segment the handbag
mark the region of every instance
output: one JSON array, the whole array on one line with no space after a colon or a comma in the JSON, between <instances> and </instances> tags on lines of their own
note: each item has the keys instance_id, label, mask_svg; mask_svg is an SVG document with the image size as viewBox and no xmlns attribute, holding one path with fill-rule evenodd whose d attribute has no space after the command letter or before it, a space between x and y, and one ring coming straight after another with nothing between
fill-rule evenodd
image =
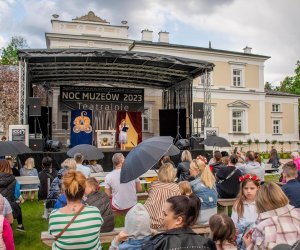
<instances>
[{"instance_id":1,"label":"handbag","mask_svg":"<svg viewBox=\"0 0 300 250\"><path fill-rule=\"evenodd\" d=\"M221 180L218 181L217 184L220 184L232 177L237 170L239 169L236 168L229 174L228 175L225 179Z\"/></svg>"},{"instance_id":2,"label":"handbag","mask_svg":"<svg viewBox=\"0 0 300 250\"><path fill-rule=\"evenodd\" d=\"M84 208L84 205L81 206L81 207L76 213L68 224L63 229L59 234L54 237L55 241L59 239L68 228L75 220L76 218L81 212Z\"/></svg>"}]
</instances>

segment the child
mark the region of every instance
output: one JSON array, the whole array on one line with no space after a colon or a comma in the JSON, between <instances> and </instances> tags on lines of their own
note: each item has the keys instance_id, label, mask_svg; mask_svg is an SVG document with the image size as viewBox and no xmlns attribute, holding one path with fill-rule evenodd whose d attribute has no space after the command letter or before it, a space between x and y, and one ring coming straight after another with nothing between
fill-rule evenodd
<instances>
[{"instance_id":1,"label":"child","mask_svg":"<svg viewBox=\"0 0 300 250\"><path fill-rule=\"evenodd\" d=\"M146 242L149 241L152 235L152 232L150 228L151 222L150 216L145 208L142 204L137 203L136 205L129 210L125 217L125 229L118 234L114 239L111 244L109 250L136 249L142 249L142 245Z\"/></svg>"},{"instance_id":2,"label":"child","mask_svg":"<svg viewBox=\"0 0 300 250\"><path fill-rule=\"evenodd\" d=\"M23 176L38 176L38 173L36 169L35 168L34 159L32 158L28 158L25 162L25 163L24 167L20 169L20 175ZM28 184L24 185L21 186L23 186L22 189L38 189L38 184ZM32 202L34 200L35 192L36 191L31 191L30 198ZM24 200L26 201L28 196L30 192L24 192Z\"/></svg>"},{"instance_id":3,"label":"child","mask_svg":"<svg viewBox=\"0 0 300 250\"><path fill-rule=\"evenodd\" d=\"M187 181L182 181L178 183L179 187L179 188L181 195L185 195L188 196L192 194L192 191L190 183Z\"/></svg>"},{"instance_id":4,"label":"child","mask_svg":"<svg viewBox=\"0 0 300 250\"><path fill-rule=\"evenodd\" d=\"M256 220L258 216L255 203L256 194L260 186L260 181L258 177L254 175L246 174L248 175L241 176L240 179L241 184L240 185L240 190L235 203L233 207L231 217L237 229L237 244L240 249L245 249L245 246L243 244L242 238L247 229L253 225Z\"/></svg>"},{"instance_id":5,"label":"child","mask_svg":"<svg viewBox=\"0 0 300 250\"><path fill-rule=\"evenodd\" d=\"M225 214L214 214L209 220L210 232L211 230L210 236L216 244L216 246L217 250L230 250L237 249L237 246L235 240L236 230L235 225L230 217L229 217Z\"/></svg>"},{"instance_id":6,"label":"child","mask_svg":"<svg viewBox=\"0 0 300 250\"><path fill-rule=\"evenodd\" d=\"M283 178L285 178L286 182L286 184L282 186L282 189L286 195L289 199L291 205L295 206L296 208L300 208L300 182L296 179L298 174L297 173L297 169L298 171L296 164L292 161L286 163L283 167Z\"/></svg>"},{"instance_id":7,"label":"child","mask_svg":"<svg viewBox=\"0 0 300 250\"><path fill-rule=\"evenodd\" d=\"M114 214L112 210L109 202L109 198L106 193L99 190L99 184L95 178L91 177L86 179L86 186L85 191L86 199L85 203L91 206L94 206L98 208L102 217L104 221L103 225L101 227L101 231L99 232L109 232L113 230L114 229L115 221Z\"/></svg>"}]
</instances>

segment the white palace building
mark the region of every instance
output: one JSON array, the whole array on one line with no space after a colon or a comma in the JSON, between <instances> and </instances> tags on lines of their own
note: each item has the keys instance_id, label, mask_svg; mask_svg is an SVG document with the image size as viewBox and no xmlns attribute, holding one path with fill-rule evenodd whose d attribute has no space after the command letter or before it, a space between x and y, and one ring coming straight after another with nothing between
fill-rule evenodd
<instances>
[{"instance_id":1,"label":"white palace building","mask_svg":"<svg viewBox=\"0 0 300 250\"><path fill-rule=\"evenodd\" d=\"M51 31L45 34L47 49L80 48L99 49L153 53L206 61L213 63L215 67L210 75L211 89L211 127L217 128L220 136L227 138L231 142L243 141L246 146L247 139L260 140L260 150L266 150L265 140L284 141L284 147L289 150L298 148L297 144L299 140L298 117L298 96L274 91L266 92L264 88L264 62L271 58L268 56L253 54L250 47L243 48L243 52L222 50L211 48L174 44L169 43L169 32L159 32L159 41L153 41L153 32L149 30L141 30L141 41L133 40L128 37L128 29L127 22L123 21L120 25L112 25L108 22L98 17L91 10L87 15L68 21L59 20L58 15L53 15ZM145 110L143 114L143 137L146 138L155 135L159 135L159 117L158 110L162 108L162 90L145 88ZM70 114L66 111L60 111L58 106L59 96L59 89L54 89L52 107L52 119L54 127L53 136L62 134L64 129L68 129L68 121ZM201 76L193 81L193 102L203 102L203 86ZM200 123L196 118L194 124L194 132L202 133ZM276 148L281 148L277 143Z\"/></svg>"}]
</instances>

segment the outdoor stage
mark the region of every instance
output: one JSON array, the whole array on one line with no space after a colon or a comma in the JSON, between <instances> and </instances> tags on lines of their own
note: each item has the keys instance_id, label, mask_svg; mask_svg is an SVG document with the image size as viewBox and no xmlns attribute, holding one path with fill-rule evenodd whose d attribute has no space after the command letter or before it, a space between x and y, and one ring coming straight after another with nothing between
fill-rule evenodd
<instances>
[{"instance_id":1,"label":"outdoor stage","mask_svg":"<svg viewBox=\"0 0 300 250\"><path fill-rule=\"evenodd\" d=\"M25 160L29 157L33 157L35 160L35 166L38 171L41 171L42 167L42 158L46 156L50 156L53 160L53 166L58 170L60 169L60 165L66 158L70 158L67 155L66 151L54 152L47 152L37 151L32 153L19 155L18 157L21 161L22 167L24 164ZM121 153L126 157L130 150L123 150L117 149L113 148L115 149L103 149L102 151L104 155L104 158L98 161L102 166L105 172L107 172L112 171L113 167L112 162L112 158L113 154L117 153ZM193 159L198 155L202 155L208 158L209 160L211 152L202 150L195 149L190 151ZM170 157L176 166L180 161L180 157L181 153L179 155Z\"/></svg>"}]
</instances>

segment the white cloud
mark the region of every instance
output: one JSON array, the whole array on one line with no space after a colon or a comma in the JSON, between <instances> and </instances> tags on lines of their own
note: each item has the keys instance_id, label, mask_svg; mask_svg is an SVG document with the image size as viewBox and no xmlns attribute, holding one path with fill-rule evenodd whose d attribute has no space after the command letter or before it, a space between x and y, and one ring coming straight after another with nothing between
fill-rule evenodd
<instances>
[{"instance_id":1,"label":"white cloud","mask_svg":"<svg viewBox=\"0 0 300 250\"><path fill-rule=\"evenodd\" d=\"M173 41L171 32L170 36L173 43L190 45L190 41L194 39L196 31L202 42L213 38L212 43L214 48L229 50L240 51L247 45L253 48L253 53L267 55L273 57L265 63L265 80L276 82L280 81L287 75L293 74L296 62L299 58L300 44L300 31L298 27L298 12L300 8L300 1L288 0L284 1L280 0L254 0L250 1L238 0L154 0L128 0L124 1L114 0L93 1L77 0L70 1L50 0L0 0L0 47L5 46L13 35L22 35L27 41L31 48L38 48L45 47L45 40L44 33L51 30L51 17L54 13L59 14L61 20L71 20L77 16L81 16L92 10L99 16L109 21L113 24L119 24L123 20L127 20L130 27L129 32L130 38L139 40L141 36L140 31L145 28L153 30L156 41L158 31L168 28L173 32L180 31L180 26L190 27L191 31L182 36L176 34L177 40Z\"/></svg>"}]
</instances>

